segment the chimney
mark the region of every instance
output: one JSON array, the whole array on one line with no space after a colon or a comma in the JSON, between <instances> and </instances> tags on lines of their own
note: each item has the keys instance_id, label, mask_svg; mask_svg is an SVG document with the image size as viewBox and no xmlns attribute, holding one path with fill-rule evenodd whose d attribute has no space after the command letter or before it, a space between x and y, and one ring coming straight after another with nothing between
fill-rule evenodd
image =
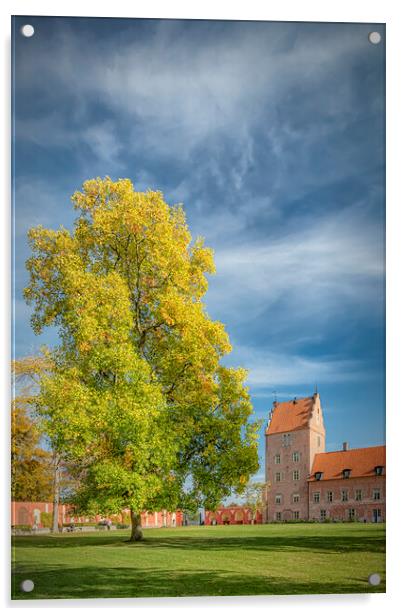
<instances>
[{"instance_id":1,"label":"chimney","mask_svg":"<svg viewBox=\"0 0 402 616\"><path fill-rule=\"evenodd\" d=\"M296 404L297 402L296 396L293 401L293 404Z\"/></svg>"},{"instance_id":2,"label":"chimney","mask_svg":"<svg viewBox=\"0 0 402 616\"><path fill-rule=\"evenodd\" d=\"M343 442L343 451L348 451L349 448L348 443L349 442Z\"/></svg>"}]
</instances>

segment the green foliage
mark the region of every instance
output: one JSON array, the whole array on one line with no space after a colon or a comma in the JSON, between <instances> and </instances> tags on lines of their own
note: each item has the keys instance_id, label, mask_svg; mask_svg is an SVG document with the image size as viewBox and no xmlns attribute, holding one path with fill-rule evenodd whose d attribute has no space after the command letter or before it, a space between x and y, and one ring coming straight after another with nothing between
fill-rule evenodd
<instances>
[{"instance_id":1,"label":"green foliage","mask_svg":"<svg viewBox=\"0 0 402 616\"><path fill-rule=\"evenodd\" d=\"M52 524L52 515L51 513L43 512L41 514L41 523L43 527L47 528L51 528Z\"/></svg>"},{"instance_id":2,"label":"green foliage","mask_svg":"<svg viewBox=\"0 0 402 616\"><path fill-rule=\"evenodd\" d=\"M55 368L43 377L36 407L57 450L65 452L74 461L79 487L71 499L85 512L116 513L127 507L134 511L183 508L191 510L202 504L211 509L233 490L241 489L258 466L257 445L257 425L249 422L252 407L245 384L246 370L222 367L220 361L232 349L223 325L209 318L202 300L208 285L206 275L215 272L212 252L199 238L192 243L182 207L168 207L159 191L136 192L130 180L98 179L84 182L83 190L71 197L78 214L73 233L61 227L58 231L36 227L28 233L33 256L26 262L31 279L24 295L33 308L32 326L38 334L46 325L59 327L61 345L47 356Z\"/></svg>"},{"instance_id":3,"label":"green foliage","mask_svg":"<svg viewBox=\"0 0 402 616\"><path fill-rule=\"evenodd\" d=\"M265 487L265 484L260 482L249 482L241 492L243 496L244 500L244 505L250 507L254 521L257 511L262 509L263 505L263 495Z\"/></svg>"},{"instance_id":4,"label":"green foliage","mask_svg":"<svg viewBox=\"0 0 402 616\"><path fill-rule=\"evenodd\" d=\"M121 515L121 523L125 525L130 525L131 521L130 516L128 513L124 512Z\"/></svg>"}]
</instances>

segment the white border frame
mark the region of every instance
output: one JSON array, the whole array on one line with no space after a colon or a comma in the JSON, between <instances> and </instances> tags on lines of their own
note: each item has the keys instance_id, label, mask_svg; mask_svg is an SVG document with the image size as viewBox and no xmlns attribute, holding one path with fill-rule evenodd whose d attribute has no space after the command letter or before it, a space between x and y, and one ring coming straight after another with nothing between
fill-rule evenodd
<instances>
[{"instance_id":1,"label":"white border frame","mask_svg":"<svg viewBox=\"0 0 402 616\"><path fill-rule=\"evenodd\" d=\"M1 65L2 74L3 100L8 101L1 116L3 141L1 150L3 181L3 198L0 227L4 235L1 247L3 294L1 305L3 329L2 347L3 367L1 374L4 394L3 417L8 416L9 391L10 327L10 161L10 50L11 14L36 15L221 19L288 21L316 21L386 23L387 33L387 307L387 448L388 455L387 482L387 595L329 595L210 598L73 600L12 602L8 599L9 589L9 515L4 515L7 505L3 508L3 537L2 581L8 581L4 584L3 607L19 612L27 608L38 613L45 608L76 610L80 613L117 608L140 611L161 610L168 614L182 610L196 612L231 610L232 614L242 613L247 606L257 612L264 610L298 611L301 615L321 615L324 608L327 615L338 614L340 610L368 616L398 604L400 580L401 534L398 516L399 479L400 475L398 451L402 425L398 388L402 363L401 352L402 345L401 324L402 306L400 276L398 276L398 256L401 263L401 205L397 199L401 173L397 147L402 143L400 114L402 109L401 67L402 43L401 12L397 2L391 0L356 2L341 0L331 3L320 0L282 0L274 3L251 0L241 3L206 0L197 4L175 0L141 3L116 0L109 5L99 5L88 0L53 1L4 0L1 7L2 40L4 55ZM3 425L3 487L4 503L8 503L8 451L9 429Z\"/></svg>"}]
</instances>

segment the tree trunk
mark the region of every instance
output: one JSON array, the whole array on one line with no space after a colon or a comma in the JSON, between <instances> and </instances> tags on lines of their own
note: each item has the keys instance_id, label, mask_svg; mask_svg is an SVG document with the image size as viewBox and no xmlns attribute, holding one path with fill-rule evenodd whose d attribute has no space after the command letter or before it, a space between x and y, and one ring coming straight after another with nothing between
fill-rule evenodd
<instances>
[{"instance_id":1,"label":"tree trunk","mask_svg":"<svg viewBox=\"0 0 402 616\"><path fill-rule=\"evenodd\" d=\"M141 524L141 514L137 513L130 509L131 525L131 532L130 541L141 541L143 538L143 534Z\"/></svg>"},{"instance_id":2,"label":"tree trunk","mask_svg":"<svg viewBox=\"0 0 402 616\"><path fill-rule=\"evenodd\" d=\"M55 459L54 471L53 488L53 504L52 527L52 532L55 533L59 532L59 497L60 489L59 460Z\"/></svg>"}]
</instances>

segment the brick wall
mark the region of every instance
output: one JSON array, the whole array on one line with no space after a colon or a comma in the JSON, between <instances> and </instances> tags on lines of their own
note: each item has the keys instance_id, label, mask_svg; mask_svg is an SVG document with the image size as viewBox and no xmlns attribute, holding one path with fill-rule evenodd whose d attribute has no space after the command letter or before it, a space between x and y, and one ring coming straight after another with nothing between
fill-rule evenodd
<instances>
[{"instance_id":1,"label":"brick wall","mask_svg":"<svg viewBox=\"0 0 402 616\"><path fill-rule=\"evenodd\" d=\"M11 502L11 525L28 525L32 527L35 523L40 529L44 526L42 518L42 513L47 513L52 514L53 510L53 503L33 502ZM143 512L141 516L142 527L147 528L169 526L181 526L183 521L182 511L169 512L164 512L149 513ZM72 522L78 524L93 521L95 525L106 517L99 515L92 516L76 515L71 511L71 507L67 505L59 505L59 525ZM113 522L120 523L124 518L120 513L114 516L110 516ZM122 512L128 516L129 510Z\"/></svg>"},{"instance_id":2,"label":"brick wall","mask_svg":"<svg viewBox=\"0 0 402 616\"><path fill-rule=\"evenodd\" d=\"M252 511L249 507L234 506L230 507L220 507L215 512L207 511L205 513L205 525L211 525L215 523L218 525L225 524L251 524L253 517ZM255 523L261 524L263 520L262 511L258 510L255 516Z\"/></svg>"},{"instance_id":3,"label":"brick wall","mask_svg":"<svg viewBox=\"0 0 402 616\"><path fill-rule=\"evenodd\" d=\"M279 433L267 436L266 478L268 483L267 500L267 521L271 522L277 520L277 513L281 514L281 521L292 519L297 511L300 519L307 519L308 511L307 503L308 497L308 489L307 480L310 468L309 449L309 441L310 437L308 428L291 432L289 445L284 445L283 434ZM293 460L293 453L299 454L299 462ZM299 479L294 481L294 471L299 472Z\"/></svg>"},{"instance_id":4,"label":"brick wall","mask_svg":"<svg viewBox=\"0 0 402 616\"><path fill-rule=\"evenodd\" d=\"M385 501L385 491L386 487L385 476L371 476L369 477L329 480L309 481L309 517L313 520L321 520L325 518L321 512L325 511L325 516L333 520L349 520L354 510L354 516L356 520L369 522L378 521L385 521L386 516ZM342 500L342 490L346 491L348 500ZM374 499L374 490L379 490L379 499ZM380 510L380 518L376 515L375 510ZM330 499L329 492L332 496L332 503ZM320 495L315 498L315 494ZM319 502L315 501L319 498Z\"/></svg>"}]
</instances>

